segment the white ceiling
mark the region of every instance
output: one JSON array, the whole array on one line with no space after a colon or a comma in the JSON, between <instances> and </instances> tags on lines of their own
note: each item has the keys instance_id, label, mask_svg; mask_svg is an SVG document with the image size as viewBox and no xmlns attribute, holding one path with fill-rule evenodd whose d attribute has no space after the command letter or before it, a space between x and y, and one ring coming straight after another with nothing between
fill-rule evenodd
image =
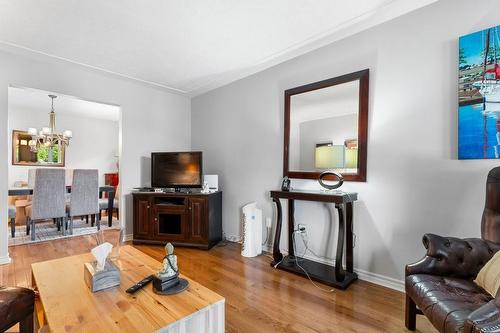
<instances>
[{"instance_id":1,"label":"white ceiling","mask_svg":"<svg viewBox=\"0 0 500 333\"><path fill-rule=\"evenodd\" d=\"M117 106L88 101L69 96L59 94L36 89L19 88L15 87L9 87L8 96L9 112L14 112L17 110L27 110L47 113L47 122L48 120L48 114L51 109L51 99L47 96L52 93L58 97L54 100L54 107L56 115L65 114L97 119L109 120L119 122L120 108Z\"/></svg>"},{"instance_id":2,"label":"white ceiling","mask_svg":"<svg viewBox=\"0 0 500 333\"><path fill-rule=\"evenodd\" d=\"M421 7L438 0L210 0L151 0L147 1L125 0L0 0L0 43L5 47L14 48L49 56L163 87L176 92L195 95L228 83L329 43Z\"/></svg>"}]
</instances>

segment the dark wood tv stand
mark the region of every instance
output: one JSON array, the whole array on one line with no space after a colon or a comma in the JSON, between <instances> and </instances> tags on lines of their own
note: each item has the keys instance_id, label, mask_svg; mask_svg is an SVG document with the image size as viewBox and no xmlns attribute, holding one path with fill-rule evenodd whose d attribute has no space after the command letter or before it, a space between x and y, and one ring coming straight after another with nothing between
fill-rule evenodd
<instances>
[{"instance_id":1,"label":"dark wood tv stand","mask_svg":"<svg viewBox=\"0 0 500 333\"><path fill-rule=\"evenodd\" d=\"M199 193L188 193L176 192L168 193L146 192L133 192L133 244L165 244L169 241L175 245L199 247L205 249L209 249L218 242L222 240L222 191L207 194Z\"/></svg>"}]
</instances>

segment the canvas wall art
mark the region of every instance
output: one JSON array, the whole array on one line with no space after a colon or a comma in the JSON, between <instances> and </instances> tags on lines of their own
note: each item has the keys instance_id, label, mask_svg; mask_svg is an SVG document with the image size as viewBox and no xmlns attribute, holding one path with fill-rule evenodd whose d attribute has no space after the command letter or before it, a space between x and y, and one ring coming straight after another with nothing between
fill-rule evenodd
<instances>
[{"instance_id":1,"label":"canvas wall art","mask_svg":"<svg viewBox=\"0 0 500 333\"><path fill-rule=\"evenodd\" d=\"M459 42L459 86L458 133L458 159L500 159L500 35L500 26L498 26L460 37Z\"/></svg>"}]
</instances>

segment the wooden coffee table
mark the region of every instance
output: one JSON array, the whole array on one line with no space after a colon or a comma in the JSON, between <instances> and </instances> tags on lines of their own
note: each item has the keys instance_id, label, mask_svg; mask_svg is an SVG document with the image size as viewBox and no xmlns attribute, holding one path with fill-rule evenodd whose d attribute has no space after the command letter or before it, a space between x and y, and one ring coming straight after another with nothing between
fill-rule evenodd
<instances>
[{"instance_id":1,"label":"wooden coffee table","mask_svg":"<svg viewBox=\"0 0 500 333\"><path fill-rule=\"evenodd\" d=\"M145 277L158 271L161 263L129 245L120 247L120 256L116 263L121 271L121 286L91 293L84 281L84 263L94 259L90 253L32 264L33 284L39 289L40 299L36 306L40 326L48 325L50 332L214 332L224 332L224 298L196 282L184 276L190 284L187 290L177 295L163 296L155 294L150 284L133 295L125 293L126 289Z\"/></svg>"}]
</instances>

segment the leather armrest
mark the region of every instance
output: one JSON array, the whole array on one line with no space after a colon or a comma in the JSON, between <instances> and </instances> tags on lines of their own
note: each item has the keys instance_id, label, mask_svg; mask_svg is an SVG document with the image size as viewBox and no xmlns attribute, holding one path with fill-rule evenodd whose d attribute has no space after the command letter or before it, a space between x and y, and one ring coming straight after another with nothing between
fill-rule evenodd
<instances>
[{"instance_id":1,"label":"leather armrest","mask_svg":"<svg viewBox=\"0 0 500 333\"><path fill-rule=\"evenodd\" d=\"M0 287L0 331L3 332L8 329L16 323L19 322L34 311L34 306L35 294L33 290L27 288L17 287Z\"/></svg>"},{"instance_id":2,"label":"leather armrest","mask_svg":"<svg viewBox=\"0 0 500 333\"><path fill-rule=\"evenodd\" d=\"M489 332L500 332L500 295L497 291L496 299L492 300L476 310L471 313L467 318L465 322L464 328L464 332L470 333Z\"/></svg>"},{"instance_id":3,"label":"leather armrest","mask_svg":"<svg viewBox=\"0 0 500 333\"><path fill-rule=\"evenodd\" d=\"M477 275L479 271L500 247L494 243L489 242L479 238L474 238L462 239L451 237L443 237L433 234L425 234L422 241L424 246L427 250L426 256L418 262L413 264L407 265L405 271L406 276L416 274L426 274L453 277L465 279L474 279Z\"/></svg>"}]
</instances>

